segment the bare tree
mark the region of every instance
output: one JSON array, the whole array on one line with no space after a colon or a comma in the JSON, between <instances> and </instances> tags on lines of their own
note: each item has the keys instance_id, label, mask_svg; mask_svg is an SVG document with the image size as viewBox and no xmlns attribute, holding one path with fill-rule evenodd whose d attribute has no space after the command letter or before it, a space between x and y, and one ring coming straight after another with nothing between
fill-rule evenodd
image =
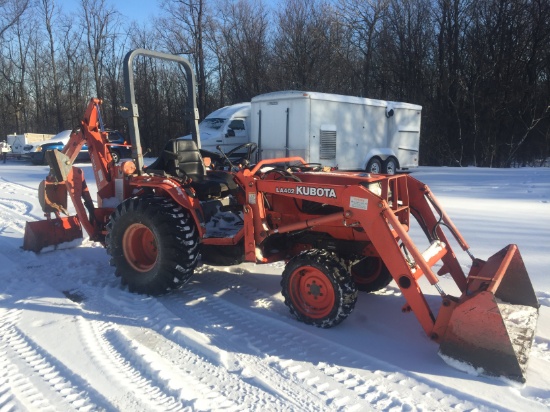
<instances>
[{"instance_id":1,"label":"bare tree","mask_svg":"<svg viewBox=\"0 0 550 412\"><path fill-rule=\"evenodd\" d=\"M253 97L266 91L269 86L268 69L270 61L268 40L267 36L269 24L268 15L266 7L261 1L239 0L235 2L224 0L219 7L219 34L215 42L210 43L219 46L220 66L226 68L227 82L226 88L229 101L233 102L248 101Z\"/></svg>"},{"instance_id":2,"label":"bare tree","mask_svg":"<svg viewBox=\"0 0 550 412\"><path fill-rule=\"evenodd\" d=\"M287 88L294 89L304 89L322 91L330 91L330 79L332 68L330 64L335 48L328 42L332 21L333 12L329 5L318 0L286 0L283 7L276 12L276 24L273 45L274 54L272 68L275 89Z\"/></svg>"},{"instance_id":3,"label":"bare tree","mask_svg":"<svg viewBox=\"0 0 550 412\"><path fill-rule=\"evenodd\" d=\"M372 95L373 81L373 67L375 64L375 55L376 41L379 35L380 28L389 6L389 0L340 0L339 5L339 16L343 23L348 26L352 34L351 41L354 45L356 50L360 55L360 65L354 74L362 80L362 95L367 96Z\"/></svg>"},{"instance_id":4,"label":"bare tree","mask_svg":"<svg viewBox=\"0 0 550 412\"><path fill-rule=\"evenodd\" d=\"M56 44L52 26L53 20L56 16L57 12L57 8L54 0L40 0L40 1L38 6L44 20L49 42L49 50L50 66L53 78L53 83L54 91L53 89L57 124L57 130L59 131L64 130L64 124L61 106L61 98L59 78L57 73L56 54L55 50Z\"/></svg>"},{"instance_id":5,"label":"bare tree","mask_svg":"<svg viewBox=\"0 0 550 412\"><path fill-rule=\"evenodd\" d=\"M62 51L59 59L64 62L63 76L65 83L64 95L68 106L68 121L71 126L77 124L81 116L82 107L86 104L86 98L88 94L87 78L88 68L85 48L83 45L83 35L79 25L69 18L62 18L62 22L60 25L60 47Z\"/></svg>"},{"instance_id":6,"label":"bare tree","mask_svg":"<svg viewBox=\"0 0 550 412\"><path fill-rule=\"evenodd\" d=\"M27 9L30 3L30 0L0 0L0 40L1 40L5 32L13 26L19 19Z\"/></svg>"},{"instance_id":7,"label":"bare tree","mask_svg":"<svg viewBox=\"0 0 550 412\"><path fill-rule=\"evenodd\" d=\"M159 20L160 26L160 33L165 43L166 47L171 53L178 54L190 54L195 67L195 72L198 84L197 103L200 115L204 117L206 109L207 63L205 40L205 29L209 28L212 24L211 18L207 8L207 0L169 0L161 5L166 12L168 16Z\"/></svg>"},{"instance_id":8,"label":"bare tree","mask_svg":"<svg viewBox=\"0 0 550 412\"><path fill-rule=\"evenodd\" d=\"M95 85L95 93L97 97L102 97L104 92L103 87L104 64L105 64L107 45L117 39L117 30L119 23L119 13L104 0L81 0L82 15L81 19L83 24L87 50L93 70Z\"/></svg>"}]
</instances>

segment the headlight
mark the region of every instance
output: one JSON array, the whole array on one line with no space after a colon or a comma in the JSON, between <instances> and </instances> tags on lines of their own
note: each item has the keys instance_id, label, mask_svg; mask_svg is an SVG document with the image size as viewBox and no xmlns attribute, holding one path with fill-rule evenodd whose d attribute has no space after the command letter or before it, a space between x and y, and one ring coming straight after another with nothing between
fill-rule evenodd
<instances>
[{"instance_id":1,"label":"headlight","mask_svg":"<svg viewBox=\"0 0 550 412\"><path fill-rule=\"evenodd\" d=\"M43 146L38 146L40 147L37 147L35 151L37 152L41 152L43 148L41 147Z\"/></svg>"}]
</instances>

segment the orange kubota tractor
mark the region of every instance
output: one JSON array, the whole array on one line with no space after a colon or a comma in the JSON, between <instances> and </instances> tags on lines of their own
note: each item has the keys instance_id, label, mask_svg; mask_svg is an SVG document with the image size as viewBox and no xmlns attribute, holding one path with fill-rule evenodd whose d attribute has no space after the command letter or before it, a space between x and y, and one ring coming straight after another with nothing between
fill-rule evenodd
<instances>
[{"instance_id":1,"label":"orange kubota tractor","mask_svg":"<svg viewBox=\"0 0 550 412\"><path fill-rule=\"evenodd\" d=\"M469 247L428 187L409 175L373 175L363 172L332 171L305 162L298 157L263 160L253 166L244 160L237 168L222 151L223 170L206 167L198 132L194 74L188 61L180 57L139 49L127 54L124 65L126 101L121 113L128 119L133 159L118 165L112 160L100 115L101 100L91 99L80 126L62 151L46 154L52 171L40 185L40 198L47 220L28 223L23 248L36 251L81 237L81 225L91 238L105 245L117 274L132 292L157 295L179 288L191 278L201 253L203 261L229 265L246 261L260 263L287 260L281 283L284 299L292 314L302 322L325 328L340 324L353 310L360 291L376 291L395 281L405 300L403 311L413 311L428 337L440 344L440 354L480 368L484 373L524 381L529 353L533 341L539 306L517 246L509 245L486 260L475 259L469 252ZM144 168L133 83L133 59L139 55L174 61L182 66L186 74L189 99L187 113L192 132L192 140L170 140L157 160ZM84 142L88 146L97 185L97 205L92 200L81 170L72 164ZM470 272L465 275L445 233L450 233L472 260ZM424 276L441 296L441 304L436 312L430 307L419 285ZM439 275L451 274L460 296L450 296L439 286ZM418 227L427 247L422 253L408 232ZM76 216L61 217L67 211L67 194L76 208ZM521 315L531 321L520 326L512 320ZM256 145L244 144L250 156Z\"/></svg>"}]
</instances>

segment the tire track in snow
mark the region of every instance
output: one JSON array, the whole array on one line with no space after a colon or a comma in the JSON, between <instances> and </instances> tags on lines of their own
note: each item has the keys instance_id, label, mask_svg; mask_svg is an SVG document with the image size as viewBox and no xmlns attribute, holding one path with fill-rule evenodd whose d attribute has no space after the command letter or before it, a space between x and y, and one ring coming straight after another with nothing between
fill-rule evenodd
<instances>
[{"instance_id":1,"label":"tire track in snow","mask_svg":"<svg viewBox=\"0 0 550 412\"><path fill-rule=\"evenodd\" d=\"M242 268L228 268L222 269L217 267L203 266L198 270L204 272L200 274L201 280L199 286L210 291L215 290L224 290L236 294L253 303L254 307L269 307L269 316L275 318L279 315L286 318L288 317L288 309L283 302L275 299L269 294L245 283L246 279L242 275L250 272ZM532 347L530 356L531 362L535 362L534 359L539 359L550 362L550 340L544 338L540 336L535 336L535 340ZM542 306L550 306L550 294L543 292L537 292L537 297ZM375 293L392 294L396 293L390 287ZM540 399L529 396L525 396L537 402L541 404ZM547 406L545 402L541 403Z\"/></svg>"},{"instance_id":2,"label":"tire track in snow","mask_svg":"<svg viewBox=\"0 0 550 412\"><path fill-rule=\"evenodd\" d=\"M0 177L0 194L4 195L0 200L0 228L10 226L19 232L24 233L25 224L29 220L33 221L43 219L42 212L38 215L32 213L33 208L37 201L38 197L38 190L21 184L10 182Z\"/></svg>"},{"instance_id":3,"label":"tire track in snow","mask_svg":"<svg viewBox=\"0 0 550 412\"><path fill-rule=\"evenodd\" d=\"M114 385L119 386L121 390L126 392L126 397L132 397L133 401L127 400L133 409L137 409L139 404L143 409L158 410L169 410L173 411L184 410L185 406L170 394L162 391L154 380L148 379L143 369L136 369L135 364L136 356L132 356L131 344L122 343L122 338L118 337L120 333L112 323L107 323L91 320L86 320L82 317L78 317L78 324L80 333L85 349L110 382Z\"/></svg>"},{"instance_id":4,"label":"tire track in snow","mask_svg":"<svg viewBox=\"0 0 550 412\"><path fill-rule=\"evenodd\" d=\"M7 330L15 324L19 318L21 310L11 309L9 310L2 310L0 314L0 366L1 370L0 381L0 410L5 411L12 411L28 409L30 407L39 407L44 410L51 409L51 405L40 394L32 384L29 379L24 376L8 355L9 345L4 341L3 337Z\"/></svg>"},{"instance_id":5,"label":"tire track in snow","mask_svg":"<svg viewBox=\"0 0 550 412\"><path fill-rule=\"evenodd\" d=\"M488 410L493 408L480 399L474 399L475 403L458 399L454 395L426 384L400 371L385 371L389 366L330 341L319 342L319 338L280 321L237 307L223 298L213 296L199 289L199 284L185 289L185 294L173 294L161 300L173 313L178 314L193 328L209 335L213 343L231 353L237 358L236 363L240 362L253 370L249 352L254 354L259 364L266 365L275 374L293 382L292 388L301 387L303 391L316 393L324 403L319 409L328 408L332 410L363 410L368 409L381 410L419 408L429 410L437 410L444 406L460 411L473 409ZM336 358L351 366L331 365L321 360ZM424 404L418 405L414 400L418 391L429 396L423 396ZM289 394L293 399L297 394Z\"/></svg>"},{"instance_id":6,"label":"tire track in snow","mask_svg":"<svg viewBox=\"0 0 550 412\"><path fill-rule=\"evenodd\" d=\"M94 402L90 397L90 391L83 379L71 372L67 369L53 357L47 353L28 336L16 327L13 326L8 328L3 328L1 340L6 346L6 353L11 353L17 357L33 371L32 378L36 379L40 379L63 401L64 407L73 410L85 411L95 409L99 404L102 410L104 406L104 401L99 399ZM48 403L43 394L42 389L32 388L31 392L34 398L33 402ZM26 391L25 398L29 398L31 394ZM102 397L97 393L97 398Z\"/></svg>"},{"instance_id":7,"label":"tire track in snow","mask_svg":"<svg viewBox=\"0 0 550 412\"><path fill-rule=\"evenodd\" d=\"M32 209L32 205L18 200L0 198L0 230L10 227L20 233L24 233L26 221L23 217L29 214L30 210Z\"/></svg>"},{"instance_id":8,"label":"tire track in snow","mask_svg":"<svg viewBox=\"0 0 550 412\"><path fill-rule=\"evenodd\" d=\"M113 289L111 299L116 299L120 308L145 322L151 330L145 334L141 330L141 335L129 334L123 329L117 332L117 342L125 347L135 346L135 350L127 350L126 356L134 365L141 363L144 368L141 372L141 376L155 376L160 374L151 365L165 363L161 370L170 370L175 379L185 382L180 390L180 396L186 397L185 388L195 388L199 393L189 399L194 401L193 409L211 409L228 408L232 410L242 410L259 409L269 411L294 410L303 410L307 405L300 400L292 401L281 396L270 388L259 386L253 380L244 378L232 368L227 368L225 363L221 360L225 354L208 345L208 339L201 334L191 330L182 333L180 326L166 320L174 319L174 315L155 299L126 293L116 293ZM175 380L164 380L164 386L174 385ZM280 378L282 386L288 383ZM119 345L114 345L122 352ZM135 360L137 351L140 355Z\"/></svg>"},{"instance_id":9,"label":"tire track in snow","mask_svg":"<svg viewBox=\"0 0 550 412\"><path fill-rule=\"evenodd\" d=\"M4 283L0 295L0 304L10 309L0 308L0 361L3 365L2 369L5 374L0 381L0 410L8 410L13 406L14 410L39 410L43 411L74 410L79 411L104 410L108 409L109 404L102 395L98 393L80 376L73 372L52 354L48 352L36 342L24 331L18 326L24 313L22 309L14 308L29 295L29 284L23 279L14 278Z\"/></svg>"},{"instance_id":10,"label":"tire track in snow","mask_svg":"<svg viewBox=\"0 0 550 412\"><path fill-rule=\"evenodd\" d=\"M33 188L19 183L12 182L4 178L0 178L0 192L10 194L19 197L23 194L23 195L32 199L32 200L36 200L37 196L37 188ZM46 177L47 173L43 176Z\"/></svg>"},{"instance_id":11,"label":"tire track in snow","mask_svg":"<svg viewBox=\"0 0 550 412\"><path fill-rule=\"evenodd\" d=\"M412 376L394 365L390 365L328 340L319 344L319 338L287 323L288 311L283 303L265 292L250 286L234 274L217 271L210 273L208 268L199 281L185 288L183 293L171 295L158 299L194 329L210 336L217 345L237 354L247 350L264 357L263 362L276 369L295 384L309 386L311 390L320 394L332 409L352 410L359 405L363 408L388 410L396 407L405 409L420 406L429 410L439 409L443 403L457 410L467 410L481 406L481 410L498 409L495 405L478 398L459 399L444 386ZM268 316L249 310L255 306L270 307ZM341 365L324 364L323 359L334 359L336 354L341 359ZM423 393L426 404L417 406L415 399L418 392ZM222 288L213 288L211 283L219 284ZM213 297L211 288L219 291ZM237 299L245 300L239 304L233 303Z\"/></svg>"},{"instance_id":12,"label":"tire track in snow","mask_svg":"<svg viewBox=\"0 0 550 412\"><path fill-rule=\"evenodd\" d=\"M17 232L24 233L25 227L27 221L26 217L30 217L33 221L38 217L31 214L33 207L33 201L35 202L37 198L37 191L22 185L8 182L0 178L0 193L5 196L0 199L0 233L10 227ZM21 200L21 196L30 199L27 201ZM8 196L13 194L13 198Z\"/></svg>"}]
</instances>

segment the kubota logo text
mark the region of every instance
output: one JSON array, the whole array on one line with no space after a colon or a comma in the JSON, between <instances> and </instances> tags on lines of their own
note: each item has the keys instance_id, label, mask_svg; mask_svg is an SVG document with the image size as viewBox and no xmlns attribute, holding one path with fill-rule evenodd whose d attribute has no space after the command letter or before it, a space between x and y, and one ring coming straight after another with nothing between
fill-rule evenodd
<instances>
[{"instance_id":1,"label":"kubota logo text","mask_svg":"<svg viewBox=\"0 0 550 412\"><path fill-rule=\"evenodd\" d=\"M276 187L276 193L294 194L298 195L318 197L336 198L337 197L334 189L326 188L311 187L301 186L297 186L296 189L292 188L286 188Z\"/></svg>"},{"instance_id":2,"label":"kubota logo text","mask_svg":"<svg viewBox=\"0 0 550 412\"><path fill-rule=\"evenodd\" d=\"M334 189L326 188L311 187L301 186L296 186L296 194L299 195L310 196L321 197L336 198L336 194Z\"/></svg>"}]
</instances>

